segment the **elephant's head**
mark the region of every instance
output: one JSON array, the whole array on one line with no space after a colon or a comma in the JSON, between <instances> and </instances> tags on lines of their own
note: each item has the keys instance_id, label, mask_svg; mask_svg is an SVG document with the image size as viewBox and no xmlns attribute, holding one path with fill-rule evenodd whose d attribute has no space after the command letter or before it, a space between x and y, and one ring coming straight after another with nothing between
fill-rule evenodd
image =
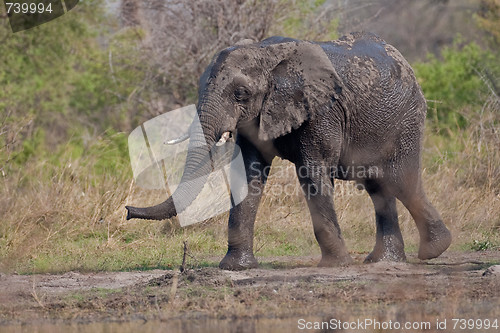
<instances>
[{"instance_id":1,"label":"elephant's head","mask_svg":"<svg viewBox=\"0 0 500 333\"><path fill-rule=\"evenodd\" d=\"M246 43L225 49L216 55L200 79L197 110L201 126L199 131L191 131L187 158L181 183L171 197L159 205L146 208L139 208L127 206L128 214L127 218L163 219L172 217L189 205L198 195L203 188L206 177L212 170L210 151L217 144L222 144L230 133L234 132L239 128L253 124L257 127L255 137L248 139L261 142L271 141L300 127L303 122L316 116L317 112L330 105L340 92L340 81L329 59L321 47L317 44L278 37L273 37L258 43Z\"/></svg>"}]
</instances>

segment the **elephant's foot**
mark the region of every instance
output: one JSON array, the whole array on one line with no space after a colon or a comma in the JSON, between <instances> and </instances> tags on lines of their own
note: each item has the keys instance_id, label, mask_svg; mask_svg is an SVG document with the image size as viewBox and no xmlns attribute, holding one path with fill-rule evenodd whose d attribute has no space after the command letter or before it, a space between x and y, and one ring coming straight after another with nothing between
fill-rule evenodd
<instances>
[{"instance_id":1,"label":"elephant's foot","mask_svg":"<svg viewBox=\"0 0 500 333\"><path fill-rule=\"evenodd\" d=\"M406 262L406 257L404 251L400 252L400 251L395 252L391 251L377 250L375 249L365 258L364 263L373 263L381 261L403 262Z\"/></svg>"},{"instance_id":2,"label":"elephant's foot","mask_svg":"<svg viewBox=\"0 0 500 333\"><path fill-rule=\"evenodd\" d=\"M234 251L229 250L226 255L220 263L219 266L220 269L237 271L240 270L244 270L258 267L258 263L254 256L252 252L248 251L241 252L232 250Z\"/></svg>"},{"instance_id":3,"label":"elephant's foot","mask_svg":"<svg viewBox=\"0 0 500 333\"><path fill-rule=\"evenodd\" d=\"M392 235L387 235L389 236L384 236L382 241L377 241L373 251L365 258L364 263L372 263L382 261L405 262L406 258L404 250L404 244L402 240Z\"/></svg>"},{"instance_id":4,"label":"elephant's foot","mask_svg":"<svg viewBox=\"0 0 500 333\"><path fill-rule=\"evenodd\" d=\"M354 261L351 257L347 252L346 254L338 256L328 255L323 255L319 263L318 262L318 267L329 267L342 266L346 266L352 263Z\"/></svg>"},{"instance_id":5,"label":"elephant's foot","mask_svg":"<svg viewBox=\"0 0 500 333\"><path fill-rule=\"evenodd\" d=\"M421 235L421 238L418 255L418 258L423 260L435 258L442 254L449 246L451 243L452 237L450 231L446 227L442 221L437 221L429 224L427 228L426 235Z\"/></svg>"}]
</instances>

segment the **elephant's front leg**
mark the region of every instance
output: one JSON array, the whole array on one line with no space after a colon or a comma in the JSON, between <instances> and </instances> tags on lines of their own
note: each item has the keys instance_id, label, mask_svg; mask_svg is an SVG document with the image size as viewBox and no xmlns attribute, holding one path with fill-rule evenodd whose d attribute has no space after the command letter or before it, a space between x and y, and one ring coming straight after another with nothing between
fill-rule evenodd
<instances>
[{"instance_id":1,"label":"elephant's front leg","mask_svg":"<svg viewBox=\"0 0 500 333\"><path fill-rule=\"evenodd\" d=\"M254 256L253 251L254 224L259 204L267 178L267 173L269 170L269 164L265 162L261 155L250 142L240 136L237 143L241 149L245 166L248 188L248 194L243 201L231 209L228 224L228 250L226 255L220 263L219 268L227 270L243 270L257 267L258 263Z\"/></svg>"},{"instance_id":2,"label":"elephant's front leg","mask_svg":"<svg viewBox=\"0 0 500 333\"><path fill-rule=\"evenodd\" d=\"M303 166L297 166L297 174L306 198L312 220L315 236L321 249L322 257L318 266L325 267L344 265L351 263L352 259L347 250L341 234L334 207L333 198L333 181L325 174L317 171L322 169Z\"/></svg>"}]
</instances>

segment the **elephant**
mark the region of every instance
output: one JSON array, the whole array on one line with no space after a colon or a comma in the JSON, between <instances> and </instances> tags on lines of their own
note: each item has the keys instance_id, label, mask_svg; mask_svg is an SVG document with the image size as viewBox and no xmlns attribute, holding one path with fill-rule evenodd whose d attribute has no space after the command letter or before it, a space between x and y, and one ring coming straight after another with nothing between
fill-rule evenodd
<instances>
[{"instance_id":1,"label":"elephant","mask_svg":"<svg viewBox=\"0 0 500 333\"><path fill-rule=\"evenodd\" d=\"M271 163L276 155L293 163L311 215L314 234L321 251L319 266L347 265L353 261L345 245L337 219L333 199L334 179L354 181L367 191L373 203L376 217L376 239L374 249L365 259L366 263L382 261L406 261L403 238L399 227L396 198L408 209L417 226L420 238L418 258L423 260L437 257L449 247L452 237L437 211L428 200L423 188L421 176L421 152L427 106L425 99L411 67L397 49L372 33L352 33L335 41L317 42L274 36L258 42L246 40L217 53L199 80L197 112L201 126L200 131L190 134L188 151L181 183L171 196L156 206L141 208L126 206L128 219L134 218L158 220L171 218L186 207L175 206L172 197L183 197L187 205L195 199L203 187L203 182L189 182L211 172L210 151L225 142L231 134L243 157L249 194L230 210L228 225L228 250L218 267L227 270L242 270L259 266L253 251L254 222ZM362 169L366 172L348 172Z\"/></svg>"}]
</instances>

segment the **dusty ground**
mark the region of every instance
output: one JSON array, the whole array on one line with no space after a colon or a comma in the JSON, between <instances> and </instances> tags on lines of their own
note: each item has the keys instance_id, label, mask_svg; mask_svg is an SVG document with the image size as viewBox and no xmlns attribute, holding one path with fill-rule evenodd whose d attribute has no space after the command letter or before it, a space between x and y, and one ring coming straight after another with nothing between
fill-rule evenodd
<instances>
[{"instance_id":1,"label":"dusty ground","mask_svg":"<svg viewBox=\"0 0 500 333\"><path fill-rule=\"evenodd\" d=\"M183 273L159 270L140 272L83 273L71 272L61 275L0 275L0 332L27 324L73 325L77 323L142 322L175 323L181 331L205 321L205 332L217 321L234 323L228 331L260 331L258 324L247 325L248 321L268 320L264 327L270 328L275 320L284 320L296 329L299 318L313 318L308 320L328 321L332 319L347 321L369 318L404 322L429 321L434 325L436 321L448 318L448 326L452 318L500 320L500 269L491 266L500 264L500 251L466 253L446 253L439 258L424 263L410 256L409 263L380 263L367 265L359 264L338 268L318 268L313 265L319 258L300 257L283 257L261 260L261 268L240 272L223 271L213 267L188 269ZM234 325L235 321L243 320L244 326ZM357 255L355 260L361 263L363 256ZM220 327L213 331L226 331ZM493 274L485 273L489 269Z\"/></svg>"}]
</instances>

